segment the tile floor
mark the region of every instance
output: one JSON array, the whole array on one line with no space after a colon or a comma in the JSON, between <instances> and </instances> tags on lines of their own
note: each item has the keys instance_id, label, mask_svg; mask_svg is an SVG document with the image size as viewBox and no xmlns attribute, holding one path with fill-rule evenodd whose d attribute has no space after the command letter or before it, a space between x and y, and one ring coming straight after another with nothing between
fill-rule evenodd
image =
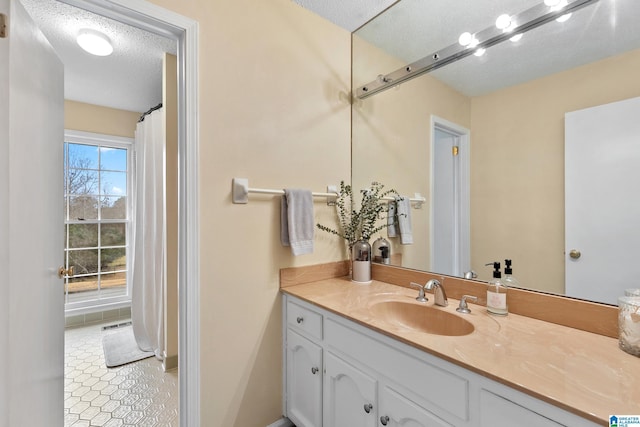
<instances>
[{"instance_id":1,"label":"tile floor","mask_svg":"<svg viewBox=\"0 0 640 427\"><path fill-rule=\"evenodd\" d=\"M68 328L65 332L65 378L64 403L65 427L87 427L91 426L114 427L175 427L179 426L178 407L178 375L176 370L165 373L162 368L161 362L154 358L150 358L123 366L106 369L102 345L102 337L115 330L102 331L102 326L118 323L128 320L119 319L87 326Z\"/></svg>"}]
</instances>

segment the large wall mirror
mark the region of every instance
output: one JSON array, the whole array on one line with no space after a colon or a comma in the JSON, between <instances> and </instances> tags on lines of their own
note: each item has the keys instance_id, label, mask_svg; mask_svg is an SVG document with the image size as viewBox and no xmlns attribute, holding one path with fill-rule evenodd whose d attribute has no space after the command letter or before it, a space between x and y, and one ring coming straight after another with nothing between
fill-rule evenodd
<instances>
[{"instance_id":1,"label":"large wall mirror","mask_svg":"<svg viewBox=\"0 0 640 427\"><path fill-rule=\"evenodd\" d=\"M623 281L622 287L639 287L637 282L613 278L622 269L631 275L640 256L637 246L629 249L610 266L592 251L566 243L566 209L575 191L565 185L569 165L586 163L565 151L567 121L573 113L640 98L640 0L598 0L573 12L569 19L554 20L524 33L516 42L509 39L488 48L482 56L473 54L402 83L363 99L354 98L352 133L352 182L355 188L367 188L373 180L412 198L417 192L427 199L422 209L411 210L413 244L407 245L381 234L391 242L392 259L402 267L460 276L469 271L477 272L477 279L485 281L491 278L490 262L512 259L514 272L522 287L568 295L565 279L568 268L589 262L612 280L589 279L605 291L588 299L615 304L620 289L606 291L611 281ZM515 15L543 4L542 0L482 0L453 2L446 0L401 0L353 34L353 90L360 88L412 63L457 43L461 34L491 28L501 14ZM628 202L637 205L639 180L603 185L599 177L595 182L580 181L577 185L591 200L597 196L593 186L623 194L617 198L591 201L612 211L628 211ZM611 157L608 164L590 166L595 173L618 174L617 158L640 160L640 154L606 149L601 157ZM627 220L610 219L606 222L621 224L622 232L640 228L640 214ZM589 225L592 234L608 234L612 239L607 247L617 246L617 232ZM640 146L640 134L631 134L630 146ZM589 217L593 209L584 207L577 216ZM595 131L584 130L577 135L596 135Z\"/></svg>"}]
</instances>

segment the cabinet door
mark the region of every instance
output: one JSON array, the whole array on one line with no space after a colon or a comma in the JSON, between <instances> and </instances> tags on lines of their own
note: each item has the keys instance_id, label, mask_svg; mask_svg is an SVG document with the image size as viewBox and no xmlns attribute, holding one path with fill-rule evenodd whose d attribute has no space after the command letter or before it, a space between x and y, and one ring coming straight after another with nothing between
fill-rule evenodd
<instances>
[{"instance_id":1,"label":"cabinet door","mask_svg":"<svg viewBox=\"0 0 640 427\"><path fill-rule=\"evenodd\" d=\"M451 427L451 424L447 423L406 397L397 392L391 388L386 386L381 388L379 398L379 421L381 425L389 427Z\"/></svg>"},{"instance_id":2,"label":"cabinet door","mask_svg":"<svg viewBox=\"0 0 640 427\"><path fill-rule=\"evenodd\" d=\"M486 390L482 390L480 394L481 413L480 422L480 427L510 427L514 426L525 427L559 427L562 425L545 416L541 415L507 399L492 393ZM586 423L581 425L588 425Z\"/></svg>"},{"instance_id":3,"label":"cabinet door","mask_svg":"<svg viewBox=\"0 0 640 427\"><path fill-rule=\"evenodd\" d=\"M299 427L322 427L322 348L291 330L287 330L287 359L286 363L287 375L286 393L287 403L287 416Z\"/></svg>"},{"instance_id":4,"label":"cabinet door","mask_svg":"<svg viewBox=\"0 0 640 427\"><path fill-rule=\"evenodd\" d=\"M355 367L328 351L325 356L325 392L324 411L325 427L375 427L377 423L377 402L376 395L377 381Z\"/></svg>"}]
</instances>

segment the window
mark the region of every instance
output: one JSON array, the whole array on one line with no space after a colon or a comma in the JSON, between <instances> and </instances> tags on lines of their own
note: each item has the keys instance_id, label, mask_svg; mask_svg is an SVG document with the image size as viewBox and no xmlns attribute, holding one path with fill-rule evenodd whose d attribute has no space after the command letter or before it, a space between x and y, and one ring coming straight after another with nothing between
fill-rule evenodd
<instances>
[{"instance_id":1,"label":"window","mask_svg":"<svg viewBox=\"0 0 640 427\"><path fill-rule=\"evenodd\" d=\"M132 181L131 151L133 139L66 131L64 146L64 212L65 224L64 263L67 269L74 267L74 275L65 279L65 306L67 311L122 303L130 300L130 254L132 207L131 195Z\"/></svg>"}]
</instances>

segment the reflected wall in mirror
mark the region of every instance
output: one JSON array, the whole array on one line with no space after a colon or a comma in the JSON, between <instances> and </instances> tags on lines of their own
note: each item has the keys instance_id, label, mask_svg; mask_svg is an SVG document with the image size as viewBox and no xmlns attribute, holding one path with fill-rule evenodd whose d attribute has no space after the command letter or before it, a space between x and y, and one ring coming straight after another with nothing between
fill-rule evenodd
<instances>
[{"instance_id":1,"label":"reflected wall in mirror","mask_svg":"<svg viewBox=\"0 0 640 427\"><path fill-rule=\"evenodd\" d=\"M473 269L481 280L490 280L491 269L484 264L513 259L514 273L523 287L565 294L565 262L571 262L565 240L565 114L640 96L640 28L635 21L640 14L640 2L633 0L601 0L574 13L568 21L549 23L526 33L518 42L507 41L488 49L483 56L471 56L363 100L354 99L352 131L352 182L355 188L362 188L377 180L405 195L422 194L428 201L423 210L412 210L414 245L401 245L391 238L392 252L404 267L457 275ZM517 14L540 2L528 0L479 0L472 3L440 0L402 0L353 34L353 89L457 42L460 33L479 31L491 26L501 13ZM447 141L447 124L457 130L469 130L468 146L461 160L450 160L454 178L446 187L469 183L468 196L463 190L452 192L457 208L433 203L440 188L434 177L443 161L434 159L441 151L434 141ZM443 261L436 258L434 248L437 232L449 227L453 235L463 235L456 244L449 244L454 252ZM460 220L453 224L436 224L438 215L454 217L458 208ZM444 124L445 138L432 130L439 119ZM617 294L601 301L614 302ZM444 262L445 267L434 267L434 262ZM468 226L469 239L463 236Z\"/></svg>"}]
</instances>

